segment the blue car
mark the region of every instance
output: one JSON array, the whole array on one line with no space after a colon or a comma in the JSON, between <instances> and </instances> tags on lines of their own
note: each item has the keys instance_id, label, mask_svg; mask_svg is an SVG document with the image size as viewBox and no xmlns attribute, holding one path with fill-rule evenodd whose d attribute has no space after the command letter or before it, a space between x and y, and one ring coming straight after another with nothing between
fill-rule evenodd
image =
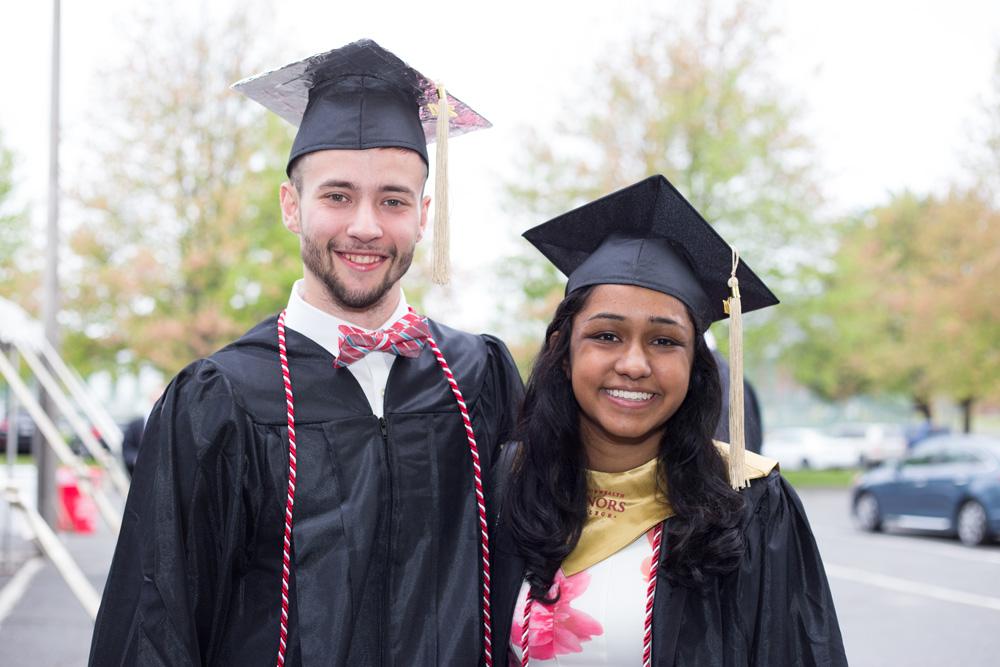
<instances>
[{"instance_id":1,"label":"blue car","mask_svg":"<svg viewBox=\"0 0 1000 667\"><path fill-rule=\"evenodd\" d=\"M938 532L956 535L966 545L980 545L1000 535L1000 438L982 435L955 434L931 437L918 444L901 460L888 462L863 474L856 483L852 495L852 510L857 523L863 529L874 532L888 527Z\"/></svg>"}]
</instances>

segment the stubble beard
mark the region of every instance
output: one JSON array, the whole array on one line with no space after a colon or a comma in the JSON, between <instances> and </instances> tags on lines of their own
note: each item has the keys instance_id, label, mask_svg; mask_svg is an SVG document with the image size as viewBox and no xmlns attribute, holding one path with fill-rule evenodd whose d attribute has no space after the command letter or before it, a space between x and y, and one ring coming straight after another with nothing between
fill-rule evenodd
<instances>
[{"instance_id":1,"label":"stubble beard","mask_svg":"<svg viewBox=\"0 0 1000 667\"><path fill-rule=\"evenodd\" d=\"M350 310L364 310L372 308L385 298L390 289L407 271L411 264L414 252L413 248L401 254L395 247L389 249L387 261L389 266L381 283L368 290L351 290L345 286L338 276L333 264L333 257L335 250L333 241L328 242L324 249L303 235L301 254L303 262L307 269L323 283L328 296L335 304Z\"/></svg>"}]
</instances>

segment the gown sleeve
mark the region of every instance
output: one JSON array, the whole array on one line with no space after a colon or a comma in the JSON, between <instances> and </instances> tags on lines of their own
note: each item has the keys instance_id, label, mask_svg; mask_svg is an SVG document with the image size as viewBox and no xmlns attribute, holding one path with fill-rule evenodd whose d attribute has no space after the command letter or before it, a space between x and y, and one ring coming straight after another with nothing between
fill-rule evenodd
<instances>
[{"instance_id":1,"label":"gown sleeve","mask_svg":"<svg viewBox=\"0 0 1000 667\"><path fill-rule=\"evenodd\" d=\"M741 567L738 595L745 624L744 630L748 633L749 665L841 666L847 663L833 599L817 546L801 503L793 488L775 470L764 481L767 488L754 507L746 533L747 555Z\"/></svg>"},{"instance_id":2,"label":"gown sleeve","mask_svg":"<svg viewBox=\"0 0 1000 667\"><path fill-rule=\"evenodd\" d=\"M486 435L486 444L492 453L498 452L501 445L513 437L524 392L524 386L513 358L503 342L491 335L484 335L488 353L488 370L480 399L481 409L492 431ZM490 462L495 460L491 454Z\"/></svg>"},{"instance_id":3,"label":"gown sleeve","mask_svg":"<svg viewBox=\"0 0 1000 667\"><path fill-rule=\"evenodd\" d=\"M235 399L229 382L212 362L202 361L191 365L173 381L154 409L145 430L125 510L121 530L94 631L90 657L91 666L130 665L194 666L211 663L218 639L216 630L224 624L232 569L239 556L239 537L244 520L241 505L246 458L243 454L250 424Z\"/></svg>"}]
</instances>

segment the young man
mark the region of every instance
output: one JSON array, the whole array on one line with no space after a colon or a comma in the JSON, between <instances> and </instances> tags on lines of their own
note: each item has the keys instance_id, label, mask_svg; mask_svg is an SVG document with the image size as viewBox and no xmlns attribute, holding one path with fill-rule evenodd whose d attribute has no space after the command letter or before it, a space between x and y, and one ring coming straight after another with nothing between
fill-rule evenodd
<instances>
[{"instance_id":1,"label":"young man","mask_svg":"<svg viewBox=\"0 0 1000 667\"><path fill-rule=\"evenodd\" d=\"M464 334L411 313L399 285L426 227L429 198L423 195L429 160L420 115L434 98L425 79L371 41L360 41L246 82L247 93L300 124L280 196L285 226L300 237L305 277L292 288L287 310L210 357L194 363L173 380L148 421L119 540L94 634L90 665L473 665L489 661L485 522L480 487L497 445L510 435L523 387L505 346L493 337ZM451 122L452 129L472 112L462 105Z\"/></svg>"}]
</instances>

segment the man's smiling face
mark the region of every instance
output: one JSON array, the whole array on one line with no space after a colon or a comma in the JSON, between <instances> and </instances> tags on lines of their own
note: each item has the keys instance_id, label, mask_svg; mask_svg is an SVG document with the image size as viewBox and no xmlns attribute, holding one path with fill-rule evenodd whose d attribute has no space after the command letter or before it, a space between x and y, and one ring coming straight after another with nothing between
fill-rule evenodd
<instances>
[{"instance_id":1,"label":"man's smiling face","mask_svg":"<svg viewBox=\"0 0 1000 667\"><path fill-rule=\"evenodd\" d=\"M323 150L303 156L293 168L297 188L287 183L282 186L281 201L286 226L300 237L307 293L317 294L337 311L348 313L365 311L378 307L391 295L410 265L416 243L423 237L430 199L422 195L427 173L427 166L416 152L404 149L378 148L365 150Z\"/></svg>"}]
</instances>

